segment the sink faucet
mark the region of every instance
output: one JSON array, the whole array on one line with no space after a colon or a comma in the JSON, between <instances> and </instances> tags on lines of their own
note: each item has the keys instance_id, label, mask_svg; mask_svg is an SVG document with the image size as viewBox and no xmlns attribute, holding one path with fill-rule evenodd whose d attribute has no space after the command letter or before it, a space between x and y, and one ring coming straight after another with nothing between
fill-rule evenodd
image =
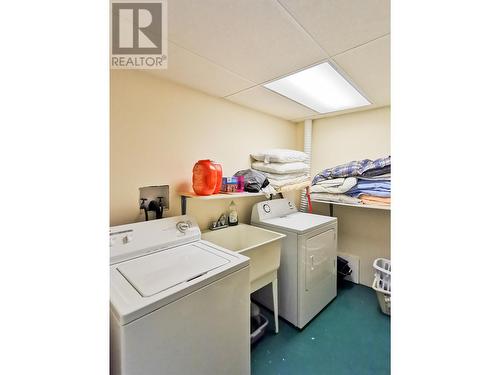
<instances>
[{"instance_id":1,"label":"sink faucet","mask_svg":"<svg viewBox=\"0 0 500 375\"><path fill-rule=\"evenodd\" d=\"M224 228L228 226L227 219L227 217L225 213L224 213L222 214L221 214L217 221L214 221L209 229L214 230Z\"/></svg>"}]
</instances>

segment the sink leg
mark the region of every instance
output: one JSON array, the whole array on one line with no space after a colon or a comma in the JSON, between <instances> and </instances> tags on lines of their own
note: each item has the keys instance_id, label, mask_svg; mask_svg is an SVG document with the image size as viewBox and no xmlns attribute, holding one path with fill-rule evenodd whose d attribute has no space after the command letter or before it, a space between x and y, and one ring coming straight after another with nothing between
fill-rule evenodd
<instances>
[{"instance_id":1,"label":"sink leg","mask_svg":"<svg viewBox=\"0 0 500 375\"><path fill-rule=\"evenodd\" d=\"M272 283L273 297L273 304L275 327L275 331L276 335L279 331L278 320L278 282L277 278L275 278Z\"/></svg>"}]
</instances>

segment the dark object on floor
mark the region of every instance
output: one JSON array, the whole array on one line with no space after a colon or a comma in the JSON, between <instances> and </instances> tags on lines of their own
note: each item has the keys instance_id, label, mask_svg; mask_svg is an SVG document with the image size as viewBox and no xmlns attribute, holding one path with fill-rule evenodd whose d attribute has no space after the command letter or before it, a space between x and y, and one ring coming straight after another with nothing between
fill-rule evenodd
<instances>
[{"instance_id":1,"label":"dark object on floor","mask_svg":"<svg viewBox=\"0 0 500 375\"><path fill-rule=\"evenodd\" d=\"M351 275L352 271L348 264L348 261L341 257L337 256L337 277L339 282L341 281L347 276Z\"/></svg>"},{"instance_id":2,"label":"dark object on floor","mask_svg":"<svg viewBox=\"0 0 500 375\"><path fill-rule=\"evenodd\" d=\"M269 322L267 318L264 315L260 314L259 315L251 317L251 343L252 345L262 338L264 335Z\"/></svg>"}]
</instances>

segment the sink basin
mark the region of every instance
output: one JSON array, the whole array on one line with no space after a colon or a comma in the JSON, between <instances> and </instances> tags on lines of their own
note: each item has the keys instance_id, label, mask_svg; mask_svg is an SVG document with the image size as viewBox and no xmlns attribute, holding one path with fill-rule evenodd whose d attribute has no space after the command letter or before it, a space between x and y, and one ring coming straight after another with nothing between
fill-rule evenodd
<instances>
[{"instance_id":1,"label":"sink basin","mask_svg":"<svg viewBox=\"0 0 500 375\"><path fill-rule=\"evenodd\" d=\"M252 292L267 284L260 285L258 281L279 268L280 262L281 240L285 235L246 224L238 224L238 225L218 230L206 232L202 233L202 239L213 243L222 247L242 254L250 258L250 279Z\"/></svg>"}]
</instances>

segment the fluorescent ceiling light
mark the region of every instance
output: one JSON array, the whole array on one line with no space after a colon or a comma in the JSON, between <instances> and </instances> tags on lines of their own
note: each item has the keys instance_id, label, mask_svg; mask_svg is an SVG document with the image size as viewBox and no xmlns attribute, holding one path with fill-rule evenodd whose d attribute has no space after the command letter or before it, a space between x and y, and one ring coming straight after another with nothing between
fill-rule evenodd
<instances>
[{"instance_id":1,"label":"fluorescent ceiling light","mask_svg":"<svg viewBox=\"0 0 500 375\"><path fill-rule=\"evenodd\" d=\"M291 99L320 113L327 113L346 109L359 107L372 104L362 95L340 74L327 62L325 62L263 85L267 88L275 92Z\"/></svg>"}]
</instances>

